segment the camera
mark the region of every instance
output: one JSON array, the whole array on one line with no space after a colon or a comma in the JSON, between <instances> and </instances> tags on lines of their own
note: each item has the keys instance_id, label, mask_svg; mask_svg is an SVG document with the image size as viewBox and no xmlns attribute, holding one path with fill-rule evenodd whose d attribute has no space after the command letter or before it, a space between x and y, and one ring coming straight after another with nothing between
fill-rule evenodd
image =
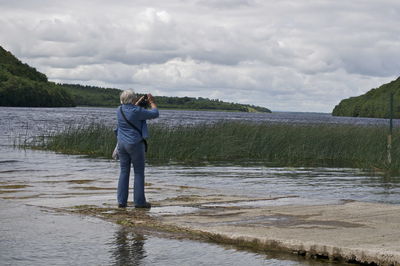
<instances>
[{"instance_id":1,"label":"camera","mask_svg":"<svg viewBox=\"0 0 400 266\"><path fill-rule=\"evenodd\" d=\"M149 102L148 97L145 93L145 95L140 95L139 98L143 96L144 96L142 100L138 103L138 107L139 106L146 109L150 107L150 103Z\"/></svg>"}]
</instances>

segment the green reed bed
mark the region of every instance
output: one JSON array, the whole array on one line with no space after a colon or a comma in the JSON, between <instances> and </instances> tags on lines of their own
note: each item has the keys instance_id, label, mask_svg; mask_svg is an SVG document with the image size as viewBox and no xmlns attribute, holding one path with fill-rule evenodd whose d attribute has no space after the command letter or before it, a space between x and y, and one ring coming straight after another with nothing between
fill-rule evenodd
<instances>
[{"instance_id":1,"label":"green reed bed","mask_svg":"<svg viewBox=\"0 0 400 266\"><path fill-rule=\"evenodd\" d=\"M101 124L91 124L88 126L72 126L65 129L64 131L41 136L35 138L30 142L18 145L25 148L51 150L67 154L81 154L93 157L110 157L116 143L116 138L112 129Z\"/></svg>"},{"instance_id":2,"label":"green reed bed","mask_svg":"<svg viewBox=\"0 0 400 266\"><path fill-rule=\"evenodd\" d=\"M186 163L217 162L261 162L289 166L347 166L364 168L393 169L400 169L400 147L399 140L396 136L400 133L397 128L394 132L392 156L392 163L390 167L387 163L387 151L386 147L387 129L382 127L341 125L300 125L266 124L226 122L209 125L181 126L173 128L157 125L151 125L150 129L149 150L147 154L147 159L152 162L165 162L170 161ZM103 125L94 124L86 127L71 128L61 133L41 138L33 144L33 148L46 149L72 154L86 154L91 156L110 157L116 141L113 130Z\"/></svg>"}]
</instances>

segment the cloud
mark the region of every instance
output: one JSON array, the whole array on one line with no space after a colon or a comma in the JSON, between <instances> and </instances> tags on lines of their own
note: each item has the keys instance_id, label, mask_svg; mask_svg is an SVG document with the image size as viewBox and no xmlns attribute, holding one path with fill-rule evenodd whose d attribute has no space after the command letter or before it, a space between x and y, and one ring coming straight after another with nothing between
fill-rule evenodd
<instances>
[{"instance_id":1,"label":"cloud","mask_svg":"<svg viewBox=\"0 0 400 266\"><path fill-rule=\"evenodd\" d=\"M222 9L239 8L245 6L251 6L255 4L255 2L251 0L200 0L195 3L206 7Z\"/></svg>"},{"instance_id":2,"label":"cloud","mask_svg":"<svg viewBox=\"0 0 400 266\"><path fill-rule=\"evenodd\" d=\"M79 1L40 0L39 4L27 0L17 1L0 0L1 13L0 44L26 62L47 74L50 80L124 88L133 87L139 90L146 88L168 95L210 96L224 100L262 105L275 110L310 111L330 112L342 98L358 95L393 79L397 76L400 65L400 31L396 25L400 11L400 3L393 0L385 0L377 2L364 0L344 1L327 1L286 0L278 1L240 0L147 1L143 0L110 2L105 0Z\"/></svg>"}]
</instances>

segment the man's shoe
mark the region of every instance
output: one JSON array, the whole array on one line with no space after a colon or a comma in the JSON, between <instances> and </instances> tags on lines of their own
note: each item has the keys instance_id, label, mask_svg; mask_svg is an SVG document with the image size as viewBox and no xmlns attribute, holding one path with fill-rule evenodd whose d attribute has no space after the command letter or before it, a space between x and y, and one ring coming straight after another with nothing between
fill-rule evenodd
<instances>
[{"instance_id":1,"label":"man's shoe","mask_svg":"<svg viewBox=\"0 0 400 266\"><path fill-rule=\"evenodd\" d=\"M150 209L151 208L151 204L148 202L147 202L143 205L135 205L135 208L141 208Z\"/></svg>"},{"instance_id":2,"label":"man's shoe","mask_svg":"<svg viewBox=\"0 0 400 266\"><path fill-rule=\"evenodd\" d=\"M127 204L118 204L118 208L126 208L127 206Z\"/></svg>"}]
</instances>

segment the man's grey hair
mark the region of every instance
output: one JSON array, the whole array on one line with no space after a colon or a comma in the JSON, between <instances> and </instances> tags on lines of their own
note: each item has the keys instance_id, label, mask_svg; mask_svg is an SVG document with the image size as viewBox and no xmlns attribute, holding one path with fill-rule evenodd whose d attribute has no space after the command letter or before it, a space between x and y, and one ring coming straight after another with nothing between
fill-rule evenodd
<instances>
[{"instance_id":1,"label":"man's grey hair","mask_svg":"<svg viewBox=\"0 0 400 266\"><path fill-rule=\"evenodd\" d=\"M128 90L124 90L120 95L120 100L121 104L133 104L137 97L135 92L133 90L129 89Z\"/></svg>"}]
</instances>

